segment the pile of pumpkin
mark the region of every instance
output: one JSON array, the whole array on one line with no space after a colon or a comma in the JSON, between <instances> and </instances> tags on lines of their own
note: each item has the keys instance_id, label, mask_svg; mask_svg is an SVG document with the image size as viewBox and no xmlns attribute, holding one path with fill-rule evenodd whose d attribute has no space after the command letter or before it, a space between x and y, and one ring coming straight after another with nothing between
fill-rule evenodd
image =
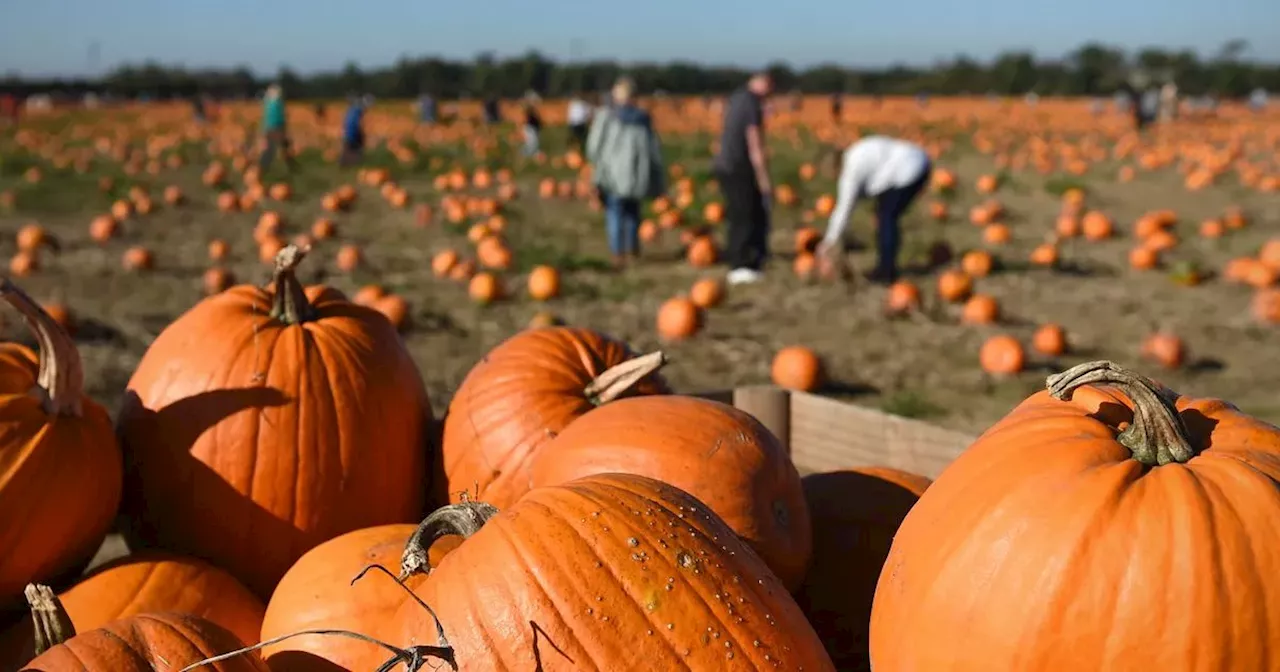
<instances>
[{"instance_id":1,"label":"pile of pumpkin","mask_svg":"<svg viewBox=\"0 0 1280 672\"><path fill-rule=\"evenodd\" d=\"M65 331L20 289L3 279L0 295L26 319L40 347L0 344L0 598L7 609L26 597L29 612L0 634L0 667L47 672L176 670L667 669L920 670L1062 669L1268 669L1280 624L1280 584L1270 578L1280 502L1280 431L1219 401L1187 399L1111 362L1088 362L1056 376L975 442L935 481L887 468L859 468L801 477L777 439L753 417L723 403L671 393L660 376L663 354L634 355L623 343L583 328L543 327L518 332L476 364L437 423L415 366L388 319L326 287L303 287L294 274L304 251L285 246L268 289L240 285L205 299L164 330L142 357L115 427L102 407L84 395L79 353ZM70 582L108 533L117 512L133 553Z\"/></svg>"}]
</instances>

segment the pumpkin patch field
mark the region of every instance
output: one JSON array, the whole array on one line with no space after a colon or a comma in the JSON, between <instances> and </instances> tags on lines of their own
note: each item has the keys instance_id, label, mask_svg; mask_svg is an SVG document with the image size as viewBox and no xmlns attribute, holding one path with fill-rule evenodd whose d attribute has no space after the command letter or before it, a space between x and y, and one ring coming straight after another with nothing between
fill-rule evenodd
<instances>
[{"instance_id":1,"label":"pumpkin patch field","mask_svg":"<svg viewBox=\"0 0 1280 672\"><path fill-rule=\"evenodd\" d=\"M699 669L876 670L1273 669L1280 629L1280 585L1274 581L1280 402L1280 114L1230 105L1133 132L1124 113L1093 113L1087 100L855 99L835 123L823 98L776 106L766 124L775 190L769 261L763 282L727 286L719 259L726 213L710 171L719 114L699 98L646 101L664 144L669 190L643 210L640 263L613 268L588 163L568 144L563 103L545 103L542 152L524 157L513 124L483 125L476 105L438 126L418 126L407 103L380 103L366 116L370 146L359 166L338 166L338 124L318 122L310 105L288 110L294 163L257 166L256 104L226 103L203 125L182 105L152 104L34 113L0 135L0 453L0 670L588 670ZM979 437L934 479L877 465L801 474L780 439L745 411L691 394L770 382L922 420ZM932 183L904 222L903 279L888 288L866 282L875 227L865 206L855 214L843 264L813 255L834 204L834 156L854 139L875 132L916 140L934 157Z\"/></svg>"}]
</instances>

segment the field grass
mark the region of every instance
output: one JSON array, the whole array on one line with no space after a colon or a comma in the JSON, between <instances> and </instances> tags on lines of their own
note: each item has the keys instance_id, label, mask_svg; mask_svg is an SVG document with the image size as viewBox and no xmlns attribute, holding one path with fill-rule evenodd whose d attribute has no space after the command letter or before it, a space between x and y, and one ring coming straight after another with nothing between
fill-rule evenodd
<instances>
[{"instance_id":1,"label":"field grass","mask_svg":"<svg viewBox=\"0 0 1280 672\"><path fill-rule=\"evenodd\" d=\"M265 209L282 214L286 241L324 215L336 221L337 237L317 242L301 276L351 292L373 282L405 297L413 310L403 338L424 376L437 416L473 363L541 311L627 340L640 352L663 348L672 360L664 372L679 391L700 391L768 381L771 355L785 345L804 344L822 355L830 380L824 393L966 431L981 431L1062 366L1102 357L1135 367L1186 393L1228 398L1247 411L1280 423L1280 331L1256 323L1248 309L1254 291L1220 277L1227 260L1255 254L1280 226L1280 196L1260 186L1256 176L1280 176L1280 119L1226 108L1219 119L1174 121L1135 143L1122 115L1091 116L1084 101L1043 101L1035 110L1013 101L937 100L923 110L907 99L847 104L844 124L831 124L817 99L798 112L783 112L769 122L775 181L796 188L798 204L776 207L766 283L730 290L724 304L707 312L703 331L683 343L660 343L653 324L658 306L702 277L725 272L686 264L679 231L666 230L644 249L644 263L622 272L610 271L601 215L586 198L541 197L540 181L577 182L579 172L566 166L562 108L550 109L543 157L528 161L518 155L518 130L509 124L489 129L466 120L432 130L415 128L407 104L381 104L368 117L373 144L363 166L383 167L409 197L408 207L397 208L333 160L339 114L322 125L301 108L290 111L300 166L290 174L279 162L262 177L262 184L288 183L294 192L286 202L266 199L250 212L219 212L215 202L219 190L247 188L236 169L216 188L200 179L212 159L231 167L237 156L248 156L256 108L228 108L211 128L195 127L183 107L142 107L27 117L20 132L0 129L0 187L14 202L0 207L0 256L14 257L18 228L34 220L55 236L59 248L42 250L39 270L17 281L38 299L65 303L75 314L89 392L112 409L149 341L201 297L210 239L230 244L229 270L242 282L264 283L269 269L259 261L253 228ZM864 284L808 282L792 273L795 231L826 223L812 211L819 196L833 192L834 175L821 166L813 180L800 179L801 166L820 156L821 142L838 145L870 131L920 140L959 181L954 195L928 195L905 220L903 259L927 300L923 312L901 320L883 316L884 290ZM469 300L466 284L433 276L430 261L443 248L475 256L466 234L473 220L449 223L441 215L438 174L510 168L519 194L501 205L514 264L500 273L510 296L489 306ZM707 173L716 119L692 100L654 109L669 163L692 182L683 227L707 227L722 241L721 225L702 221L703 205L720 198ZM928 250L943 241L959 256L969 249L991 249L1002 268L975 285L999 300L1004 318L993 326L962 325L958 307L937 301ZM1053 361L1030 353L1026 372L1013 378L991 379L978 366L978 348L992 334L1009 333L1028 345L1035 327L1050 321L1066 327L1072 349ZM1063 240L1057 270L1032 267L1027 255L1052 234L1064 191L1084 191L1087 206L1113 218L1117 235L1106 241ZM1135 220L1150 210L1175 211L1179 244L1165 254L1164 268L1139 272L1128 265ZM89 223L136 187L145 189L157 205L153 213L125 218L116 237L102 245L89 236ZM1157 329L1171 330L1185 340L1191 356L1179 370L1162 371L1138 358L1142 338ZM1012 242L987 246L981 227L968 223L969 209L993 197L1006 208ZM555 265L564 276L562 296L542 304L526 297L524 275L536 265ZM855 269L866 269L873 260L871 214L861 207L850 228ZM1246 212L1250 224L1217 240L1198 236L1199 224L1234 206ZM323 212L320 197L342 184L357 186L359 197L348 212ZM125 250L138 244L156 255L152 271L129 272L120 263ZM1174 282L1170 272L1179 262L1219 274L1192 288ZM365 263L351 273L339 271L334 256L342 243L361 246ZM1185 185L1186 166L1215 166L1214 184L1194 191ZM926 203L943 199L952 213L945 223L929 218ZM981 174L1002 178L994 195L979 194L974 185ZM168 207L160 194L170 184L184 190L186 203ZM14 313L4 312L5 336L25 339ZM421 227L413 208L426 202L437 214ZM1138 167L1130 182L1117 178L1124 166ZM1085 170L1067 170L1077 158Z\"/></svg>"}]
</instances>

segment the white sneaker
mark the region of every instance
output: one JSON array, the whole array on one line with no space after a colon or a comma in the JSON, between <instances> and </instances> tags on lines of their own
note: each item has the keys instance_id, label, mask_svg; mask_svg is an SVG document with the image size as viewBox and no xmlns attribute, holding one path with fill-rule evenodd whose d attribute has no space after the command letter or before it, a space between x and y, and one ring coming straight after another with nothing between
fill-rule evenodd
<instances>
[{"instance_id":1,"label":"white sneaker","mask_svg":"<svg viewBox=\"0 0 1280 672\"><path fill-rule=\"evenodd\" d=\"M730 285L749 284L760 281L763 277L762 272L747 268L738 268L730 271L727 276L727 281Z\"/></svg>"}]
</instances>

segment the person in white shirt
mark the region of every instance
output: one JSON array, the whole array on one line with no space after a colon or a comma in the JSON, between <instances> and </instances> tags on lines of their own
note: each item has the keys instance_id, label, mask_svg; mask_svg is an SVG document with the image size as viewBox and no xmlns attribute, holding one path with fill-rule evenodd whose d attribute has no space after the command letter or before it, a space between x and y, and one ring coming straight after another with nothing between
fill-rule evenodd
<instances>
[{"instance_id":1,"label":"person in white shirt","mask_svg":"<svg viewBox=\"0 0 1280 672\"><path fill-rule=\"evenodd\" d=\"M874 282L889 284L897 280L897 257L900 246L900 218L923 190L931 177L932 167L928 154L922 147L910 142L884 136L868 136L857 141L845 150L839 158L840 167L836 204L829 220L826 233L818 247L818 254L832 262L844 251L843 234L856 203L863 197L876 197L878 266L866 277Z\"/></svg>"},{"instance_id":2,"label":"person in white shirt","mask_svg":"<svg viewBox=\"0 0 1280 672\"><path fill-rule=\"evenodd\" d=\"M569 102L567 113L567 122L573 139L580 149L584 149L592 114L591 106L576 92Z\"/></svg>"}]
</instances>

